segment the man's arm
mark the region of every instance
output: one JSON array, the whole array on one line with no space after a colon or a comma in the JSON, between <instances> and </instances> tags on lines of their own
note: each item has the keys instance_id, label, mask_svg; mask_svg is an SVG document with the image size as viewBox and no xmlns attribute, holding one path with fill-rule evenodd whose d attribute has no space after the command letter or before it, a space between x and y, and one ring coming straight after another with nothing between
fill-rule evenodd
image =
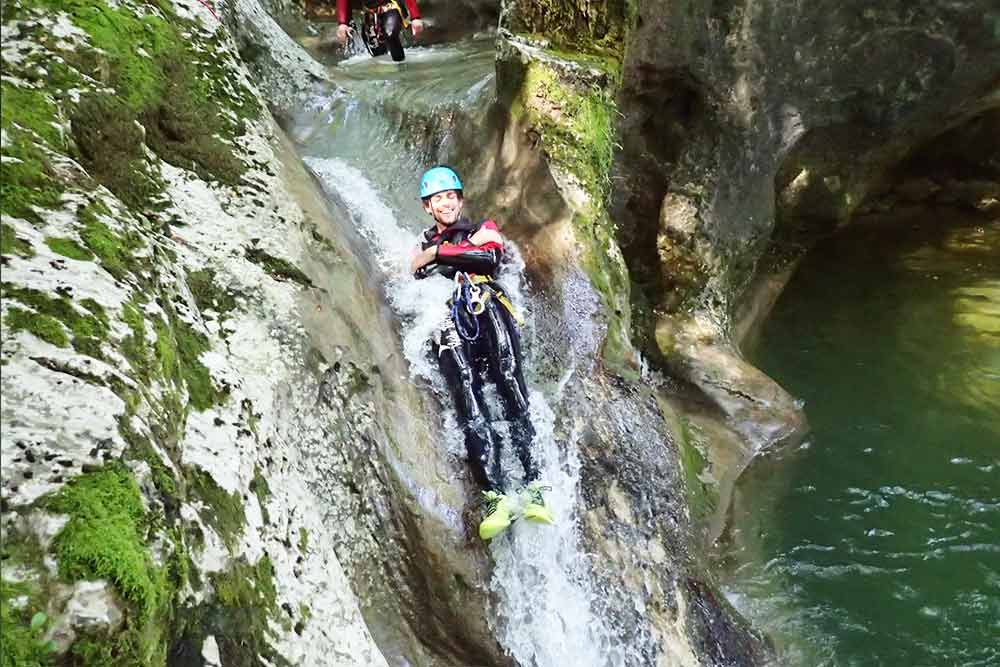
<instances>
[{"instance_id":1,"label":"man's arm","mask_svg":"<svg viewBox=\"0 0 1000 667\"><path fill-rule=\"evenodd\" d=\"M337 8L336 15L340 24L337 29L336 38L340 43L342 47L346 47L348 40L353 36L353 30L348 23L349 17L349 0L337 0Z\"/></svg>"},{"instance_id":2,"label":"man's arm","mask_svg":"<svg viewBox=\"0 0 1000 667\"><path fill-rule=\"evenodd\" d=\"M474 245L444 245L438 246L435 262L454 267L462 271L484 275L492 275L497 271L503 252L503 241L495 222L487 219L468 240Z\"/></svg>"}]
</instances>

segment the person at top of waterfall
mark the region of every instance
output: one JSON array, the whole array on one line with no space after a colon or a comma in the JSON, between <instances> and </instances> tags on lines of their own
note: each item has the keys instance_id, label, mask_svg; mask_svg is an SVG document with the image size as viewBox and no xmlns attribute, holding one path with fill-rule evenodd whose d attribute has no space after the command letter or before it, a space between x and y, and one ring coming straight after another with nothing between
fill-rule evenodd
<instances>
[{"instance_id":1,"label":"person at top of waterfall","mask_svg":"<svg viewBox=\"0 0 1000 667\"><path fill-rule=\"evenodd\" d=\"M434 338L432 349L453 399L473 475L483 489L487 512L478 530L482 539L489 540L511 525L513 504L505 492L501 464L501 444L483 403L483 375L487 373L495 384L510 428L510 438L524 470L526 500L519 516L536 522L554 523L553 515L543 499L537 464L531 451L535 433L529 414L529 400L524 378L518 324L519 318L507 296L495 281L504 251L504 240L494 220L473 222L463 215L463 186L454 169L439 165L425 172L420 180L420 195L424 209L435 221L423 234L421 248L413 257L410 268L418 280L436 274L455 281L455 291L449 303L452 316Z\"/></svg>"},{"instance_id":2,"label":"person at top of waterfall","mask_svg":"<svg viewBox=\"0 0 1000 667\"><path fill-rule=\"evenodd\" d=\"M401 32L407 25L411 28L414 38L418 37L425 27L416 0L405 0L405 9L395 0L361 0L364 11L364 19L362 25L362 34L365 44L372 56L384 55L388 50L394 62L401 62L406 58L400 37ZM348 40L354 32L349 23L350 13L349 0L337 0L337 19L339 23L336 36L342 46L346 46Z\"/></svg>"}]
</instances>

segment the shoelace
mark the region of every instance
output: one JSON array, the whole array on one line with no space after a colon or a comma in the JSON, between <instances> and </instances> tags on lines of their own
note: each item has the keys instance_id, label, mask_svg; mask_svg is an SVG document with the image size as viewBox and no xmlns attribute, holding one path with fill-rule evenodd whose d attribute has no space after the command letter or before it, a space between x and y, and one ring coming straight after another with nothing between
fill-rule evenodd
<instances>
[{"instance_id":1,"label":"shoelace","mask_svg":"<svg viewBox=\"0 0 1000 667\"><path fill-rule=\"evenodd\" d=\"M496 511L499 504L503 496L498 495L491 498L485 498L485 505L486 509L485 514L487 517L491 515Z\"/></svg>"},{"instance_id":2,"label":"shoelace","mask_svg":"<svg viewBox=\"0 0 1000 667\"><path fill-rule=\"evenodd\" d=\"M547 492L552 490L552 486L529 486L527 489L530 501L540 505L544 505L544 498L542 494L543 491Z\"/></svg>"}]
</instances>

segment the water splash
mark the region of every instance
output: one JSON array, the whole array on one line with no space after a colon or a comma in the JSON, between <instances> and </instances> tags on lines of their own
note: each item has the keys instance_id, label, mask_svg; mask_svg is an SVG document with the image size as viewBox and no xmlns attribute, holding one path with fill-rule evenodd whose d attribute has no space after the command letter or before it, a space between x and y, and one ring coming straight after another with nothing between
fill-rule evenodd
<instances>
[{"instance_id":1,"label":"water splash","mask_svg":"<svg viewBox=\"0 0 1000 667\"><path fill-rule=\"evenodd\" d=\"M497 596L501 614L495 630L502 645L523 667L571 664L596 667L609 664L601 649L607 642L608 632L592 612L593 597L585 555L580 547L577 520L579 461L573 448L560 448L554 436L554 416L542 393L531 392L532 421L536 429L535 454L539 460L544 483L552 489L546 493L546 501L556 519L554 527L519 520L503 535L491 542L490 550L496 564L491 587Z\"/></svg>"}]
</instances>

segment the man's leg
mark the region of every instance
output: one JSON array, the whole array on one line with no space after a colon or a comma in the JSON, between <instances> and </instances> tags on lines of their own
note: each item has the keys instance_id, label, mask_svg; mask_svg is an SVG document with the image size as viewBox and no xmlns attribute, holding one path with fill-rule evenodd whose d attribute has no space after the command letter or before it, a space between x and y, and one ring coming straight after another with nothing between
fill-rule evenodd
<instances>
[{"instance_id":1,"label":"man's leg","mask_svg":"<svg viewBox=\"0 0 1000 667\"><path fill-rule=\"evenodd\" d=\"M402 18L399 12L395 10L391 10L380 14L379 16L386 39L385 45L389 51L393 60L399 62L405 60L405 53L401 42Z\"/></svg>"},{"instance_id":2,"label":"man's leg","mask_svg":"<svg viewBox=\"0 0 1000 667\"><path fill-rule=\"evenodd\" d=\"M459 423L463 430L468 459L475 479L484 490L503 493L503 486L499 463L499 451L494 433L484 412L481 387L472 362L470 346L460 339L453 326L442 331L442 341L434 347L441 372L452 395Z\"/></svg>"},{"instance_id":3,"label":"man's leg","mask_svg":"<svg viewBox=\"0 0 1000 667\"><path fill-rule=\"evenodd\" d=\"M483 314L480 318L481 325L490 341L490 367L493 380L496 384L508 419L511 425L511 439L517 455L524 469L524 482L528 483L538 479L540 472L531 451L535 433L530 417L528 395L523 375L523 364L520 346L520 338L513 317L497 299L490 299Z\"/></svg>"}]
</instances>

